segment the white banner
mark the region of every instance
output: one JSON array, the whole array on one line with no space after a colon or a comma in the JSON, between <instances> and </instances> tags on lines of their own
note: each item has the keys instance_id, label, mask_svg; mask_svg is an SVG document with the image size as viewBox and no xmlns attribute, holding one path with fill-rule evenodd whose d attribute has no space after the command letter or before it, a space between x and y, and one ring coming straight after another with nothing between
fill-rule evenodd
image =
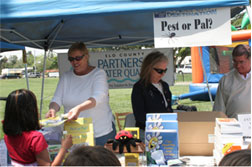
<instances>
[{"instance_id":1,"label":"white banner","mask_svg":"<svg viewBox=\"0 0 252 167\"><path fill-rule=\"evenodd\" d=\"M108 80L109 88L132 88L133 84L139 79L140 70L144 57L155 49L145 49L146 50L137 50L121 51L99 52L89 52L90 57L89 61L91 65L105 70L107 74ZM173 49L156 49L157 50L165 54L168 58L169 63L168 64L168 69L163 79L165 81L171 85L173 85L174 81L173 74ZM65 72L71 69L71 65L67 59L67 53L59 53L58 56L59 71L61 76Z\"/></svg>"},{"instance_id":2,"label":"white banner","mask_svg":"<svg viewBox=\"0 0 252 167\"><path fill-rule=\"evenodd\" d=\"M161 12L154 13L154 38L155 48L183 47L201 46L222 45L227 45L232 43L231 36L230 10L230 8L205 8L203 9L196 9L180 10Z\"/></svg>"}]
</instances>

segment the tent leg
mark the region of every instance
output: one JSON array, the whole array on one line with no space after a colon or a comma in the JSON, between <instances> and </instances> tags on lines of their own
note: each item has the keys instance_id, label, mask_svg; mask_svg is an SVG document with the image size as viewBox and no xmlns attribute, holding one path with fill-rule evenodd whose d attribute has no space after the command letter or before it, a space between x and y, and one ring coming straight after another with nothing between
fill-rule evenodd
<instances>
[{"instance_id":1,"label":"tent leg","mask_svg":"<svg viewBox=\"0 0 252 167\"><path fill-rule=\"evenodd\" d=\"M42 119L42 114L43 104L43 100L44 86L45 71L46 67L46 59L47 51L45 51L44 56L43 66L42 81L41 96L41 97L40 101L41 99L40 104L40 119Z\"/></svg>"},{"instance_id":2,"label":"tent leg","mask_svg":"<svg viewBox=\"0 0 252 167\"><path fill-rule=\"evenodd\" d=\"M25 64L25 75L27 87L28 91L29 89L29 84L27 72L27 64Z\"/></svg>"},{"instance_id":3,"label":"tent leg","mask_svg":"<svg viewBox=\"0 0 252 167\"><path fill-rule=\"evenodd\" d=\"M198 47L199 51L199 56L202 64L203 74L204 74L207 85L209 97L211 102L213 108L213 101L209 86L207 77L204 65L202 56L200 48L202 47Z\"/></svg>"},{"instance_id":4,"label":"tent leg","mask_svg":"<svg viewBox=\"0 0 252 167\"><path fill-rule=\"evenodd\" d=\"M40 108L40 119L42 119L42 113L43 105L43 101L44 85L45 70L46 68L46 55L49 54L48 49L48 47L46 50L45 48L44 59L43 66L42 81L41 95ZM49 49L50 48L58 34L62 27L64 22L62 21L61 20L60 24L58 24L56 28L58 28L55 30L57 30L55 35L52 41L49 46ZM52 33L47 37L49 38L52 34L54 32L50 32Z\"/></svg>"}]
</instances>

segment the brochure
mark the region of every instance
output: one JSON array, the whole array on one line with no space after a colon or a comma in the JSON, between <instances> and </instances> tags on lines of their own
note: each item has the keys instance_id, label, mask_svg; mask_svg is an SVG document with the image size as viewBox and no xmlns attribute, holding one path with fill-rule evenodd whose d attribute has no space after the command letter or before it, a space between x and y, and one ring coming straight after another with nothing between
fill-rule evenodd
<instances>
[{"instance_id":1,"label":"brochure","mask_svg":"<svg viewBox=\"0 0 252 167\"><path fill-rule=\"evenodd\" d=\"M56 117L52 117L40 120L40 124L45 127L51 127L58 126L64 123L67 119L66 117L62 116L58 116Z\"/></svg>"}]
</instances>

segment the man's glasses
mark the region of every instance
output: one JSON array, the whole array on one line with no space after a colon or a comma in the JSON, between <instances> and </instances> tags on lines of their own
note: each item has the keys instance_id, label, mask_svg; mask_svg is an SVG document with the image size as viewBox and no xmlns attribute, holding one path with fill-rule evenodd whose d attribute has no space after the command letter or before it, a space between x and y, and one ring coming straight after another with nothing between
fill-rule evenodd
<instances>
[{"instance_id":1,"label":"man's glasses","mask_svg":"<svg viewBox=\"0 0 252 167\"><path fill-rule=\"evenodd\" d=\"M82 60L85 55L80 56L72 57L68 56L68 60L71 62L75 60L78 61Z\"/></svg>"},{"instance_id":2,"label":"man's glasses","mask_svg":"<svg viewBox=\"0 0 252 167\"><path fill-rule=\"evenodd\" d=\"M233 65L239 65L237 64L243 65L247 62L245 61L236 61L234 60L232 61Z\"/></svg>"},{"instance_id":3,"label":"man's glasses","mask_svg":"<svg viewBox=\"0 0 252 167\"><path fill-rule=\"evenodd\" d=\"M167 69L167 68L163 70L163 69L154 68L155 71L160 74L166 73Z\"/></svg>"}]
</instances>

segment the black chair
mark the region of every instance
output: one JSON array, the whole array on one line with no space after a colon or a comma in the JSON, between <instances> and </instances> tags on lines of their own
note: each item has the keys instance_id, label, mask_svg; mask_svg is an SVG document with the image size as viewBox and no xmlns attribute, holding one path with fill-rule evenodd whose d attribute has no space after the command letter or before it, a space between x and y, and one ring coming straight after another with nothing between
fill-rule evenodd
<instances>
[{"instance_id":1,"label":"black chair","mask_svg":"<svg viewBox=\"0 0 252 167\"><path fill-rule=\"evenodd\" d=\"M7 99L7 97L0 97L0 100L2 100L6 101Z\"/></svg>"}]
</instances>

